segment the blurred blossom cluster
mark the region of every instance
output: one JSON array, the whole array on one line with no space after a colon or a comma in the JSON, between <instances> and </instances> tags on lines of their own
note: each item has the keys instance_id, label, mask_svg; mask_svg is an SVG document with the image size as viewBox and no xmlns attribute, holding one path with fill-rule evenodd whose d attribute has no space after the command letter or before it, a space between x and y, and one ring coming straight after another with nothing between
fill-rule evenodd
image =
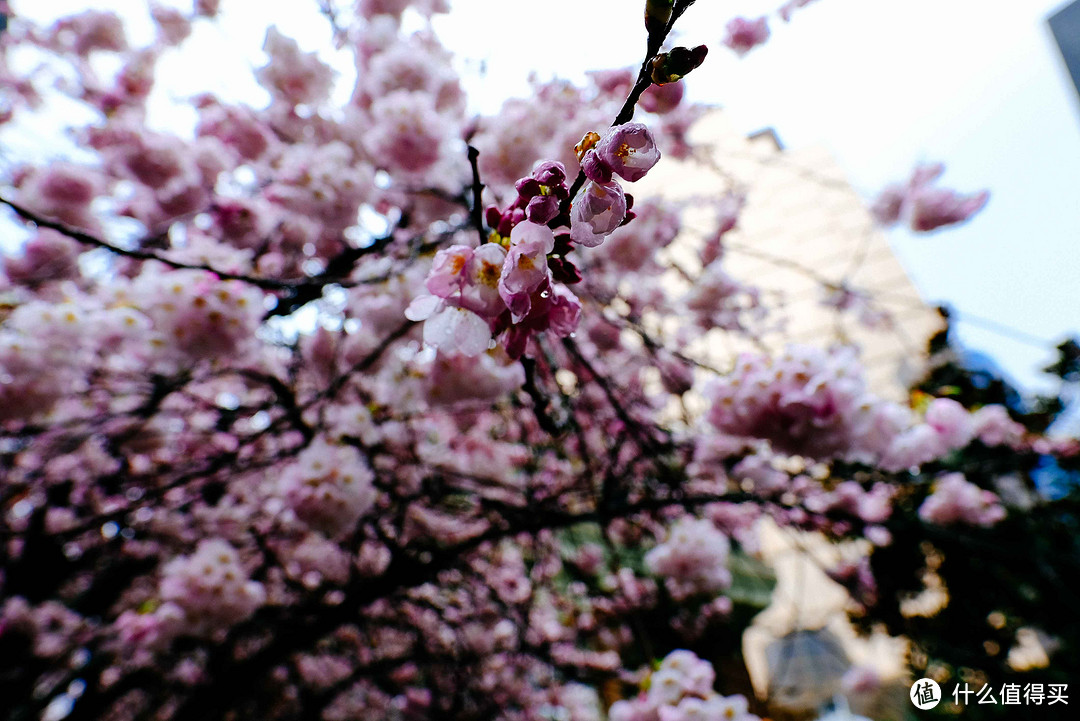
<instances>
[{"instance_id":1,"label":"blurred blossom cluster","mask_svg":"<svg viewBox=\"0 0 1080 721\"><path fill-rule=\"evenodd\" d=\"M680 205L630 189L672 158L716 169L725 163L689 131L709 109L686 98L683 78L706 59L706 46L674 47L668 37L691 2L645 2L642 69L592 70L582 82L533 80L528 97L510 98L493 115L471 113L455 61L429 19L450 9L444 0L368 0L312 3L313 14L358 70L354 82L336 74L320 51L303 50L286 26L269 27L253 78L267 94L262 106L204 92L178 100L196 120L189 134L148 124L158 65L215 22L231 0L200 0L181 6L150 4L155 39L141 46L118 14L96 9L38 24L0 4L0 135L35 121L46 99L60 97L86 111L67 130L79 153L3 158L0 201L18 247L0 263L0 697L19 719L499 719L503 721L752 721L768 711L741 675L739 633L768 600L774 581L760 559L762 522L859 544L862 555L828 572L851 593L862 619L915 633L897 607L970 545L1055 532L1068 516L1035 488L1028 471L1051 460L1066 472L1080 456L1077 443L1044 437L1045 425L999 398L963 396L955 378L934 397L886 401L869 388L859 349L848 345L781 345L783 307L730 265L730 242L755 191L739 184ZM936 165L885 191L873 209L878 220L928 231L972 218L988 198L939 188ZM680 30L744 54L770 37L764 18ZM870 289L825 284L826 312L881 328ZM624 42L584 15L557 44ZM1038 613L1020 598L995 643L1008 644ZM731 342L752 350L727 361L716 351ZM780 7L784 21L810 0Z\"/></svg>"}]
</instances>

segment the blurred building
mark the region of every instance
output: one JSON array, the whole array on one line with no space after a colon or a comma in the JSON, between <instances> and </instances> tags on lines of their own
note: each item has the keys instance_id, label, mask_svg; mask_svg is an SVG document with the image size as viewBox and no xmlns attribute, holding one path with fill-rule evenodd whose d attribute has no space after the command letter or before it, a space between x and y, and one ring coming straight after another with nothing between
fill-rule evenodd
<instances>
[{"instance_id":1,"label":"blurred building","mask_svg":"<svg viewBox=\"0 0 1080 721\"><path fill-rule=\"evenodd\" d=\"M695 140L713 148L706 162L666 159L633 189L641 198L655 192L674 202L685 202L684 225L692 241L715 231L715 210L693 200L730 191L745 192L746 201L736 228L724 236L724 267L735 278L760 288L767 305L778 308L787 325L762 336L766 346L775 350L790 342L825 346L844 340L861 347L871 386L879 395L895 399L906 398L906 386L922 372L928 339L944 327L938 312L923 302L866 207L829 154L822 148L785 150L771 129L746 137L733 129L723 112L717 111L703 118L691 132ZM752 343L729 334L721 339L720 353L732 359L739 351L756 349ZM824 302L830 294L850 289L855 307L842 313ZM860 316L881 321L871 328L859 321ZM696 261L687 253L686 263Z\"/></svg>"},{"instance_id":2,"label":"blurred building","mask_svg":"<svg viewBox=\"0 0 1080 721\"><path fill-rule=\"evenodd\" d=\"M735 131L722 112L714 112L698 123L693 132L694 141L709 145L712 151L704 161L678 161L666 158L632 189L636 197L657 194L682 205L686 242L671 250L678 263L693 267L701 240L715 231L715 209L695 200L732 191L746 194L737 227L724 236L723 266L734 278L759 288L768 307L779 307L786 324L761 336L765 346L777 351L788 341L823 346L847 341L861 348L871 388L881 396L904 401L910 384L926 367L928 339L945 328L942 316L923 302L862 201L824 148L786 150L771 129L746 137ZM846 618L847 592L827 577L821 567L866 553L866 546L854 543L837 546L816 534L791 532L767 522L761 526L761 559L775 570L778 582L772 601L743 636L743 653L757 694L770 699L771 712L788 719L770 687L781 681L768 663L768 650L798 629L819 629L836 639L851 663L880 677L885 683L870 695L848 699L860 711L881 719L899 719L908 706L904 641L877 632L868 639L858 638ZM859 322L859 307L843 311L824 303L831 291L845 287L865 300L864 314L889 319L870 328ZM730 362L740 350L758 350L753 342L722 333L708 352ZM794 688L808 712L834 693L816 680L805 688L787 678L783 683Z\"/></svg>"},{"instance_id":3,"label":"blurred building","mask_svg":"<svg viewBox=\"0 0 1080 721\"><path fill-rule=\"evenodd\" d=\"M1080 0L1074 0L1056 11L1048 20L1049 25L1073 82L1074 87L1080 95Z\"/></svg>"}]
</instances>

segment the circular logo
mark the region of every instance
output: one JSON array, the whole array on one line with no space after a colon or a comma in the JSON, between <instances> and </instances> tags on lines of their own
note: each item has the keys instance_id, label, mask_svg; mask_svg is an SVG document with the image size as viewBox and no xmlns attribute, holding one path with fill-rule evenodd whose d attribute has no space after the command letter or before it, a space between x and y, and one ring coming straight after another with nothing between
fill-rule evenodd
<instances>
[{"instance_id":1,"label":"circular logo","mask_svg":"<svg viewBox=\"0 0 1080 721\"><path fill-rule=\"evenodd\" d=\"M915 682L911 687L909 695L912 702L918 709L923 710L934 709L942 699L940 687L934 680L928 678L924 678Z\"/></svg>"}]
</instances>

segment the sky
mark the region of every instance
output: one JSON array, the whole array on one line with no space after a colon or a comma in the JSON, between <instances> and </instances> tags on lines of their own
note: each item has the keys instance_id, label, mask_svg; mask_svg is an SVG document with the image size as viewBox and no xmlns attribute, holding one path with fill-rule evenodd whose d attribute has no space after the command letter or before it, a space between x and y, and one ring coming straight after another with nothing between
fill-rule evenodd
<instances>
[{"instance_id":1,"label":"sky","mask_svg":"<svg viewBox=\"0 0 1080 721\"><path fill-rule=\"evenodd\" d=\"M958 311L957 333L965 345L993 356L1010 376L1029 390L1047 387L1037 369L1052 359L1052 346L1069 333L1080 333L1080 106L1045 20L1062 0L819 0L796 12L787 24L774 13L783 0L699 0L680 21L679 44L708 44L708 62L686 80L691 99L723 106L740 130L774 129L787 147L824 145L836 158L854 187L869 201L886 183L904 180L916 162L943 161L949 167L942 182L963 192L990 188L991 202L970 224L928 235L891 230L889 240L926 302L947 302ZM505 97L526 94L528 76L581 78L585 69L639 65L644 43L640 1L632 0L547 0L541 4L479 0L452 0L454 11L435 20L440 38L457 54L474 110L494 111ZM337 91L347 98L353 65L347 54L328 52L326 22L310 11L316 0L269 4L259 0L224 0L220 24L200 23L182 53L167 54L160 66L160 92L152 107L151 122L175 127L193 123L194 115L177 115L173 100L208 89L258 105L267 99L251 78L251 69L264 62L260 49L267 24L277 23L307 50L319 50L341 73ZM114 8L128 18L135 41L153 36L143 0L12 0L15 11L45 19L91 6ZM770 15L771 40L740 59L720 44L730 17ZM8 131L3 139L13 155L56 136L57 129L41 123L17 129L21 147Z\"/></svg>"}]
</instances>

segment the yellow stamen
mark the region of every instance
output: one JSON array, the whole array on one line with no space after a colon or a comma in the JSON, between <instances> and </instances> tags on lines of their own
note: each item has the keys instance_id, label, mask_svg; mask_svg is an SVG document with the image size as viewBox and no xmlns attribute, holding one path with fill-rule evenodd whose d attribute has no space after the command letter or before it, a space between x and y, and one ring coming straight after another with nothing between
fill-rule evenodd
<instances>
[{"instance_id":1,"label":"yellow stamen","mask_svg":"<svg viewBox=\"0 0 1080 721\"><path fill-rule=\"evenodd\" d=\"M586 152L594 147L600 141L600 136L597 132L590 131L584 135L580 143L575 146L575 152L578 160L581 161Z\"/></svg>"},{"instance_id":2,"label":"yellow stamen","mask_svg":"<svg viewBox=\"0 0 1080 721\"><path fill-rule=\"evenodd\" d=\"M481 282L490 287L496 286L500 276L501 267L491 262L484 261L479 276Z\"/></svg>"}]
</instances>

